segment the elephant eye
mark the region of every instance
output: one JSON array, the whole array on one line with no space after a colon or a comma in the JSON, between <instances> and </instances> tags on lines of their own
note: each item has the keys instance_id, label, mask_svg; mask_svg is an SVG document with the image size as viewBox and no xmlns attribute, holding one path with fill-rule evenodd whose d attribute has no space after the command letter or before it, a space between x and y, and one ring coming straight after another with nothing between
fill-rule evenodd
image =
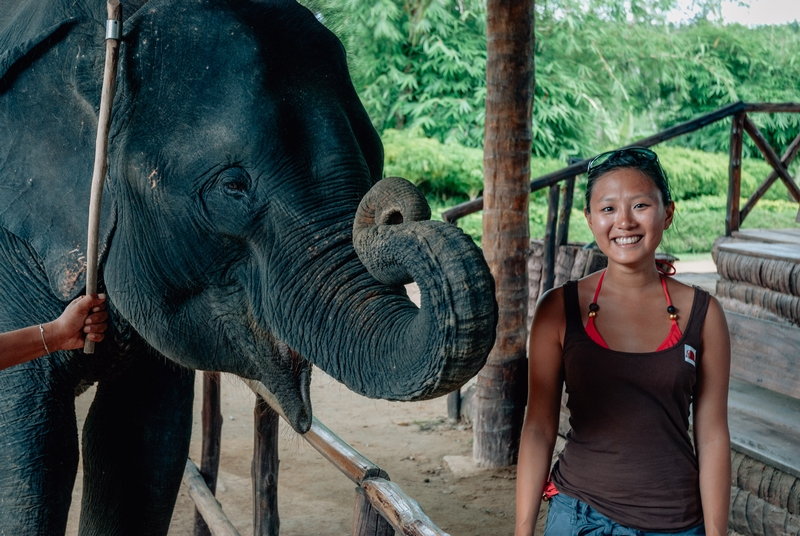
<instances>
[{"instance_id":1,"label":"elephant eye","mask_svg":"<svg viewBox=\"0 0 800 536\"><path fill-rule=\"evenodd\" d=\"M250 190L251 182L249 175L241 168L228 168L221 173L220 178L220 183L225 192L237 197L243 196Z\"/></svg>"}]
</instances>

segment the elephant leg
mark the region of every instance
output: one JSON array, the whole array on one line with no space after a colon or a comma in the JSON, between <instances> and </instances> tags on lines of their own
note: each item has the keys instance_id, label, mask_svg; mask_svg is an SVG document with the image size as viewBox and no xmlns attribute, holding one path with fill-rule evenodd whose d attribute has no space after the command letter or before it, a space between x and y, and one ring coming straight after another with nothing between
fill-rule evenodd
<instances>
[{"instance_id":1,"label":"elephant leg","mask_svg":"<svg viewBox=\"0 0 800 536\"><path fill-rule=\"evenodd\" d=\"M15 366L0 372L0 390L2 397L0 404L0 536L52 535L64 534L78 462L77 428L74 405L74 389L66 388L52 365L52 355L45 358Z\"/></svg>"},{"instance_id":2,"label":"elephant leg","mask_svg":"<svg viewBox=\"0 0 800 536\"><path fill-rule=\"evenodd\" d=\"M84 425L82 441L84 472L84 482L79 534L83 536L166 535L168 530L189 450L192 416L194 372L167 361L161 356L145 352L120 377L99 383L96 395Z\"/></svg>"}]
</instances>

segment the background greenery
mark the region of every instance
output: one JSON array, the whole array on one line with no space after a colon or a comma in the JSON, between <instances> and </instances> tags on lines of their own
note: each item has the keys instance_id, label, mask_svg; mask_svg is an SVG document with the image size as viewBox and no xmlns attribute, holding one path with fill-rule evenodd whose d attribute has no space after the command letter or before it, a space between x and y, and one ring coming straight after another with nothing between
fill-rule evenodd
<instances>
[{"instance_id":1,"label":"background greenery","mask_svg":"<svg viewBox=\"0 0 800 536\"><path fill-rule=\"evenodd\" d=\"M584 157L628 143L733 102L800 102L800 23L753 28L710 22L719 11L719 0L695 0L701 11L695 21L679 25L667 23L666 14L677 0L536 0L536 86L534 102L532 178L563 167L570 156ZM302 0L344 43L354 84L386 147L386 174L405 176L418 185L438 211L482 193L482 150L486 60L486 0ZM672 181L679 217L664 245L673 252L708 251L714 238L723 232L730 120L722 121L656 148ZM790 203L782 185L776 184L745 222L745 226L793 226L798 205ZM777 151L781 152L800 130L800 114L754 114L750 115ZM746 136L744 163L742 193L748 196L770 171ZM545 207L543 192L532 195L531 236L542 236ZM460 223L477 239L481 239L479 214ZM590 238L581 218L574 218L571 236L578 240Z\"/></svg>"}]
</instances>

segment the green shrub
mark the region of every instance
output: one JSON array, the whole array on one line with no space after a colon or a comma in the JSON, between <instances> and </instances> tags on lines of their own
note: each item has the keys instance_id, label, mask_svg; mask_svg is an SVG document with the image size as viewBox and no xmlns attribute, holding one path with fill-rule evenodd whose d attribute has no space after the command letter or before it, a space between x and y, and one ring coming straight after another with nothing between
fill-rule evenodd
<instances>
[{"instance_id":1,"label":"green shrub","mask_svg":"<svg viewBox=\"0 0 800 536\"><path fill-rule=\"evenodd\" d=\"M384 147L384 176L401 176L415 184L426 197L454 205L462 201L475 198L483 193L483 150L464 146L452 141L442 143L433 138L426 138L420 130L412 129L399 130L387 129L382 136ZM531 178L561 169L565 164L555 159L533 157L531 161Z\"/></svg>"}]
</instances>

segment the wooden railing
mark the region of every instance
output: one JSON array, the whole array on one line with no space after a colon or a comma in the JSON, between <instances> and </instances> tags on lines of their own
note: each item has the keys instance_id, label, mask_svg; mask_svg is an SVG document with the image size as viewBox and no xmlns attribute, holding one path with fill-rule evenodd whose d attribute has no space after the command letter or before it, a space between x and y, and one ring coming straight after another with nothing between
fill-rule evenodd
<instances>
[{"instance_id":1,"label":"wooden railing","mask_svg":"<svg viewBox=\"0 0 800 536\"><path fill-rule=\"evenodd\" d=\"M428 517L416 502L403 492L398 485L390 481L387 473L353 448L314 417L310 430L301 436L356 485L354 522L351 534L355 536L393 536L396 532L410 536L447 536ZM202 457L200 470L191 460L187 461L184 479L196 508L195 536L211 535L240 536L214 497L219 464L221 428L222 422L220 404L220 374L206 371L203 375L202 444ZM277 503L278 454L277 449L279 417L284 417L273 395L259 382L243 380L256 395L255 416L255 443L252 469L255 536L278 536L280 526Z\"/></svg>"},{"instance_id":2,"label":"wooden railing","mask_svg":"<svg viewBox=\"0 0 800 536\"><path fill-rule=\"evenodd\" d=\"M729 183L725 227L726 237L739 230L744 220L771 186L780 178L793 200L800 203L800 190L787 170L800 148L800 133L789 145L780 159L752 120L748 117L748 113L800 113L800 103L745 103L740 101L640 140L624 147L637 146L651 147L660 143L695 131L732 116L730 143ZM575 178L586 172L592 158L582 159L571 159L569 165L559 170L533 179L530 183L530 192L549 187L548 206L544 242L544 268L542 293L554 285L558 247L567 244L569 221L572 206ZM751 195L744 207L740 208L741 182L741 167L743 135L746 131L773 170L769 175ZM483 209L483 197L478 198L455 206L442 213L444 221L454 223L461 218ZM448 418L451 422L460 419L460 395L457 391L448 395ZM800 210L796 220L800 222Z\"/></svg>"}]
</instances>

